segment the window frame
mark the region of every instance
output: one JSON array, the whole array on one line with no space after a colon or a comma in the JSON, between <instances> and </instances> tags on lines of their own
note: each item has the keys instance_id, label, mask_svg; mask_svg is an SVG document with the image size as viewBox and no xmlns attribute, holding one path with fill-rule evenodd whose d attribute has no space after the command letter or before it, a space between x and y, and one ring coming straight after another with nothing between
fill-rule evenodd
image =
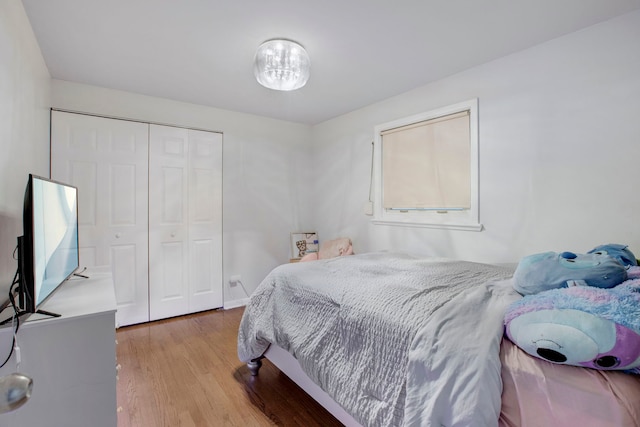
<instances>
[{"instance_id":1,"label":"window frame","mask_svg":"<svg viewBox=\"0 0 640 427\"><path fill-rule=\"evenodd\" d=\"M481 231L483 227L479 220L479 148L478 125L478 99L476 98L385 123L374 127L374 216L371 222L378 225L408 226L473 231ZM382 133L387 130L410 125L469 110L470 140L470 208L462 210L457 209L443 210L414 210L400 211L385 209L382 202L383 190L382 161Z\"/></svg>"}]
</instances>

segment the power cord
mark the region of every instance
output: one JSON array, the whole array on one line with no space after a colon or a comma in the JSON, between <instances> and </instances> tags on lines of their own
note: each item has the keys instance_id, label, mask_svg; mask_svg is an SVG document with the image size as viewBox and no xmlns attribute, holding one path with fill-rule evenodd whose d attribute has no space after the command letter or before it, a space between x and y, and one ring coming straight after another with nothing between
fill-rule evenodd
<instances>
[{"instance_id":1,"label":"power cord","mask_svg":"<svg viewBox=\"0 0 640 427\"><path fill-rule=\"evenodd\" d=\"M237 280L237 283L239 283L247 297L251 297L250 296L241 280Z\"/></svg>"},{"instance_id":2,"label":"power cord","mask_svg":"<svg viewBox=\"0 0 640 427\"><path fill-rule=\"evenodd\" d=\"M11 347L10 351L8 355L4 361L0 366L0 368L4 367L7 364L15 350L16 352L17 362L18 366L20 362L20 350L17 344L17 333L19 329L20 323L19 314L19 310L16 304L14 294L14 288L19 282L19 271L16 271L14 278L9 290L9 299L13 312L11 319L11 326L13 330L13 334Z\"/></svg>"}]
</instances>

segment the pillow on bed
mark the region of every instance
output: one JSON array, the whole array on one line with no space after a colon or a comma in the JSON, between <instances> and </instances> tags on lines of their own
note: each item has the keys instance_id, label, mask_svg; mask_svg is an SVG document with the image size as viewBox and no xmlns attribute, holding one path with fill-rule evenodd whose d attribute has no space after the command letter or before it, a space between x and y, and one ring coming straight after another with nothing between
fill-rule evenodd
<instances>
[{"instance_id":1,"label":"pillow on bed","mask_svg":"<svg viewBox=\"0 0 640 427\"><path fill-rule=\"evenodd\" d=\"M318 259L327 259L336 257L340 256L353 255L353 250L352 243L350 238L339 238L331 240L322 243L318 255Z\"/></svg>"},{"instance_id":2,"label":"pillow on bed","mask_svg":"<svg viewBox=\"0 0 640 427\"><path fill-rule=\"evenodd\" d=\"M510 305L505 316L505 331L508 338L527 353L535 357L555 363L579 366L602 370L624 370L635 373L640 373L640 279L632 279L610 289L582 286L550 290L534 295L526 296Z\"/></svg>"},{"instance_id":3,"label":"pillow on bed","mask_svg":"<svg viewBox=\"0 0 640 427\"><path fill-rule=\"evenodd\" d=\"M611 256L605 253L598 252L587 254L577 254L570 252L545 252L524 257L518 265L514 274L513 288L523 295L535 294L552 289L563 288L576 285L586 285L601 288L611 288L621 283L627 279L627 268Z\"/></svg>"},{"instance_id":4,"label":"pillow on bed","mask_svg":"<svg viewBox=\"0 0 640 427\"><path fill-rule=\"evenodd\" d=\"M310 253L301 258L300 262L322 259L328 259L340 256L354 255L352 243L350 238L336 238L338 239L329 240L321 244L318 253Z\"/></svg>"}]
</instances>

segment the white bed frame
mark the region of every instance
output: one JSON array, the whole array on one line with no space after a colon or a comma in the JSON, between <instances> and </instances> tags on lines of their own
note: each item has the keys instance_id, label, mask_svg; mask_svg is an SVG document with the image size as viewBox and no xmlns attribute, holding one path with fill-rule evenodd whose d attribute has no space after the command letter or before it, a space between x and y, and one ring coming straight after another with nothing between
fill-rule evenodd
<instances>
[{"instance_id":1,"label":"white bed frame","mask_svg":"<svg viewBox=\"0 0 640 427\"><path fill-rule=\"evenodd\" d=\"M309 395L347 427L363 427L324 391L305 374L297 360L289 353L285 350L273 344L272 343L264 355L270 361ZM252 375L257 375L262 362L259 361L255 362L249 362L248 365Z\"/></svg>"}]
</instances>

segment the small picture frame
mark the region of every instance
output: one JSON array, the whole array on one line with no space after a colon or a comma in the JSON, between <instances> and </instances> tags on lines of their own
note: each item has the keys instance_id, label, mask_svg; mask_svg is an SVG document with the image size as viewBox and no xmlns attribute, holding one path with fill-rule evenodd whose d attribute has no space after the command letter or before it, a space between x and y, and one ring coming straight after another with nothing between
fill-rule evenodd
<instances>
[{"instance_id":1,"label":"small picture frame","mask_svg":"<svg viewBox=\"0 0 640 427\"><path fill-rule=\"evenodd\" d=\"M318 252L319 247L319 243L318 236L316 232L291 232L291 252L292 256L291 259L298 259L302 258L305 254L311 253Z\"/></svg>"}]
</instances>

